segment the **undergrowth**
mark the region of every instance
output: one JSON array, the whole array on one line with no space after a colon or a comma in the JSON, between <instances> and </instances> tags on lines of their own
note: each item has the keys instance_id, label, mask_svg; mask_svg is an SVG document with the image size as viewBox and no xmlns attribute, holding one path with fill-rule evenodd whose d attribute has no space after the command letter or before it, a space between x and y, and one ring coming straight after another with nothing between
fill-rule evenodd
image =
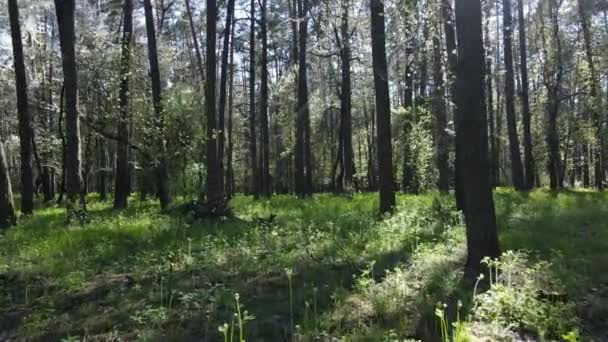
<instances>
[{"instance_id":1,"label":"undergrowth","mask_svg":"<svg viewBox=\"0 0 608 342\"><path fill-rule=\"evenodd\" d=\"M134 198L128 211L116 212L92 196L89 201L90 221L83 226L64 226L64 208L40 207L32 218L22 218L18 226L0 235L0 340L27 338L43 340L144 340L279 341L283 340L402 341L407 339L440 340L444 325L447 340L464 341L481 336L531 336L558 339L565 335L600 336L608 315L597 302L608 301L607 212L607 195L590 192L565 192L557 194L545 191L522 194L500 188L495 194L502 247L506 250L527 250L508 254L498 261L488 261L499 271L488 291L475 295L460 282L466 243L460 215L454 208L453 199L433 193L399 196L395 215L378 220L376 194L354 194L352 198L322 194L304 201L288 196L275 196L269 200L253 201L250 197L238 196L230 202L236 217L196 221L178 209L160 215L155 203Z\"/></svg>"}]
</instances>

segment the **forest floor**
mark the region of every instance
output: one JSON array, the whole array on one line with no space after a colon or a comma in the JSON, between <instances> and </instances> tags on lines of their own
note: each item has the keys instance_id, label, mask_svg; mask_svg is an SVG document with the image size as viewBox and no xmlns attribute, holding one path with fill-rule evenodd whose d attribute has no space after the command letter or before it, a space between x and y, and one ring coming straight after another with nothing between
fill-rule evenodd
<instances>
[{"instance_id":1,"label":"forest floor","mask_svg":"<svg viewBox=\"0 0 608 342\"><path fill-rule=\"evenodd\" d=\"M525 194L499 188L495 193L501 248L509 252L492 266L500 271L484 276L491 290L482 294L463 285L461 280L465 251L464 227L451 199L434 193L398 196L398 210L392 217L378 218L376 193L355 194L351 197L321 194L307 201L278 195L269 200L253 201L250 197L238 196L230 202L235 217L195 222L179 205L167 214L159 214L156 202L132 200L130 209L120 213L112 210L110 205L89 197L89 220L84 226L64 226L64 208L44 207L0 236L0 340L78 341L82 340L221 341L240 341L240 332L247 341L288 341L292 335L298 340L391 341L413 338L428 341L446 340L440 326L453 327L454 341L473 341L489 336L497 340L578 339L608 340L608 192L568 191L553 193L542 189Z\"/></svg>"}]
</instances>

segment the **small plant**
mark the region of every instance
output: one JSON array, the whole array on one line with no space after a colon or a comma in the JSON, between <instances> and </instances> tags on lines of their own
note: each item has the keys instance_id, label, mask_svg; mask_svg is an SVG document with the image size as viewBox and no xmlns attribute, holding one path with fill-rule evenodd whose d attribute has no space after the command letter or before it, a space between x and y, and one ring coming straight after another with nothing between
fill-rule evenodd
<instances>
[{"instance_id":1,"label":"small plant","mask_svg":"<svg viewBox=\"0 0 608 342\"><path fill-rule=\"evenodd\" d=\"M289 296L290 316L290 332L293 337L294 331L294 325L293 304L293 285L292 283L293 269L285 268L285 272L287 276L289 285Z\"/></svg>"}]
</instances>

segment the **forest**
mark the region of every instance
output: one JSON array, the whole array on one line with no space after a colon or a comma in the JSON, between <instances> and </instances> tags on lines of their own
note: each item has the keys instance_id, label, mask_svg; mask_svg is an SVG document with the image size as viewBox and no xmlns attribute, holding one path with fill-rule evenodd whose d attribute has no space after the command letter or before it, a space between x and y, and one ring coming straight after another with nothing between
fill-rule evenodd
<instances>
[{"instance_id":1,"label":"forest","mask_svg":"<svg viewBox=\"0 0 608 342\"><path fill-rule=\"evenodd\" d=\"M608 191L608 56L608 0L131 0L0 0L0 341L287 341L291 342L370 341L608 341Z\"/></svg>"}]
</instances>

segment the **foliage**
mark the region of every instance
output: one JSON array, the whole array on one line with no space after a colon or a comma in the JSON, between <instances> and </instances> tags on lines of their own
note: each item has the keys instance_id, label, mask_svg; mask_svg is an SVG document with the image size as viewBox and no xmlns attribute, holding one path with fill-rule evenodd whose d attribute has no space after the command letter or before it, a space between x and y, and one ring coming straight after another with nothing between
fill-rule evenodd
<instances>
[{"instance_id":1,"label":"foliage","mask_svg":"<svg viewBox=\"0 0 608 342\"><path fill-rule=\"evenodd\" d=\"M177 208L162 216L151 201L133 198L131 208L119 214L94 197L89 198L90 222L80 226L64 227L63 208L42 207L30 218L20 218L20 225L0 236L0 322L16 322L3 328L2 338L41 338L76 336L101 339L121 338L162 339L206 338L221 341L225 335L238 338L239 327L234 293L239 293L244 339L281 340L292 333L302 338L323 337L348 341L436 340L440 338L435 310L438 302L447 303L444 313L446 324L462 342L477 335L482 326L491 333L515 334L509 328L545 330L547 338L576 333L568 329L578 328L581 336L601 336L607 312L601 308L607 294L600 285L606 281L606 239L603 223L608 216L605 194L590 192L565 192L557 194L541 190L523 194L499 188L495 195L502 242L506 249L528 249L527 255L519 252L499 261L502 270L490 291L471 301L472 291L459 281L465 254L464 234L460 214L454 210L453 199L432 193L420 195L400 195L395 215L377 220L375 194L354 194L352 198L321 194L303 202L288 195L257 201L245 196L236 196L231 203L236 218L192 222ZM559 300L546 300L534 296L537 289L557 291ZM456 299L464 303L455 318Z\"/></svg>"}]
</instances>

